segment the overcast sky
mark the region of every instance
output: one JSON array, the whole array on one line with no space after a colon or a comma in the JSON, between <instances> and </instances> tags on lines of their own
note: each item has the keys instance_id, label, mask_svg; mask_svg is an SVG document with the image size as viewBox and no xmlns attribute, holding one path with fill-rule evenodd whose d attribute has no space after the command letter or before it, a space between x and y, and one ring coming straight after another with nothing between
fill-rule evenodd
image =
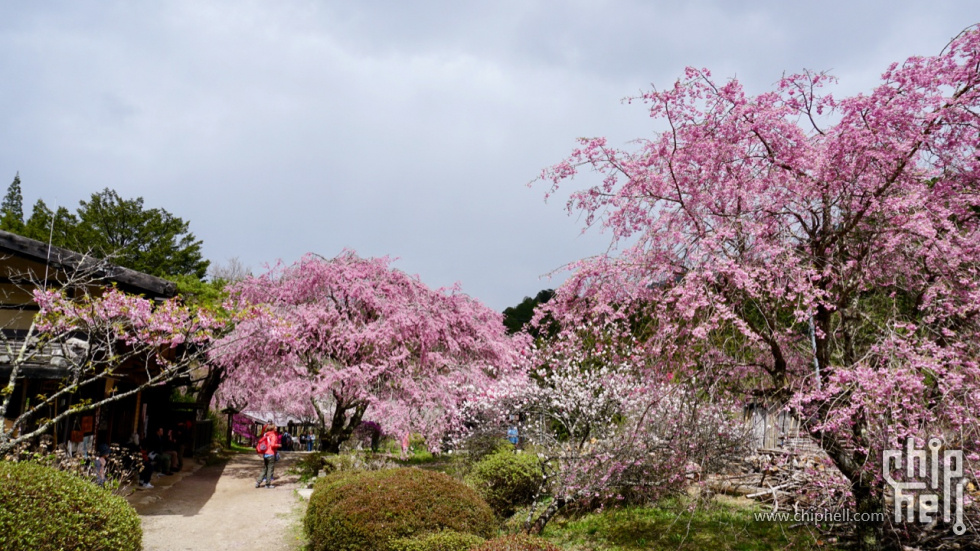
<instances>
[{"instance_id":1,"label":"overcast sky","mask_svg":"<svg viewBox=\"0 0 980 551\"><path fill-rule=\"evenodd\" d=\"M27 215L36 199L75 210L79 201L106 187L188 220L208 259L220 264L235 256L257 273L279 259L291 264L307 251L332 256L349 247L363 256L397 257L396 266L436 288L459 282L465 292L500 310L563 280L541 277L573 260L604 251L609 237L593 232L581 235L581 221L567 216L561 197L543 202L544 186L526 187L543 168L562 159L582 136L607 136L615 146L649 134L651 127L642 106L621 104L621 99L649 88L671 86L686 66L708 67L716 77L738 77L753 92L769 88L785 71L829 70L840 79L836 95L868 90L890 62L939 52L956 33L980 20L980 1L888 1L512 1L178 1L137 1L0 2L0 193L20 171Z\"/></svg>"}]
</instances>

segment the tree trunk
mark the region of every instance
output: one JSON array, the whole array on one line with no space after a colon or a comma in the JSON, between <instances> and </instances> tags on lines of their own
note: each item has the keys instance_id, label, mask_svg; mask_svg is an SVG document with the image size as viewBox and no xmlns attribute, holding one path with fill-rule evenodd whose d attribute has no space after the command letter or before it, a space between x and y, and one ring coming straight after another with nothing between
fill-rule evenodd
<instances>
[{"instance_id":1,"label":"tree trunk","mask_svg":"<svg viewBox=\"0 0 980 551\"><path fill-rule=\"evenodd\" d=\"M534 522L528 532L534 535L540 535L548 522L556 514L569 502L563 498L555 498L546 509Z\"/></svg>"},{"instance_id":2,"label":"tree trunk","mask_svg":"<svg viewBox=\"0 0 980 551\"><path fill-rule=\"evenodd\" d=\"M339 453L341 444L350 438L354 430L358 426L367 407L365 403L359 401L352 404L346 404L338 400L334 410L334 414L329 429L322 433L321 440L322 450L331 453ZM348 411L351 411L350 417L346 416Z\"/></svg>"},{"instance_id":3,"label":"tree trunk","mask_svg":"<svg viewBox=\"0 0 980 551\"><path fill-rule=\"evenodd\" d=\"M857 549L868 550L888 549L884 541L884 524L880 522L869 522L859 522L855 524L855 531L857 538ZM860 480L851 483L851 490L855 500L857 514L867 514L880 513L884 511L882 499L874 495L871 487Z\"/></svg>"},{"instance_id":4,"label":"tree trunk","mask_svg":"<svg viewBox=\"0 0 980 551\"><path fill-rule=\"evenodd\" d=\"M318 434L317 445L317 450L322 451L324 447L324 437L326 433L325 428L326 422L324 413L315 398L311 398L311 402L317 417L318 422L317 429Z\"/></svg>"},{"instance_id":5,"label":"tree trunk","mask_svg":"<svg viewBox=\"0 0 980 551\"><path fill-rule=\"evenodd\" d=\"M207 375L202 383L197 395L196 403L198 407L196 414L198 422L205 419L213 397L220 385L224 381L225 369L213 364L209 364L209 370Z\"/></svg>"},{"instance_id":6,"label":"tree trunk","mask_svg":"<svg viewBox=\"0 0 980 551\"><path fill-rule=\"evenodd\" d=\"M829 342L831 319L831 313L823 304L818 304L814 319L815 332L814 339L816 346L815 355L817 359L822 380L830 374L827 373L830 362L830 349Z\"/></svg>"},{"instance_id":7,"label":"tree trunk","mask_svg":"<svg viewBox=\"0 0 980 551\"><path fill-rule=\"evenodd\" d=\"M875 493L874 481L870 473L861 469L868 459L866 455L846 449L834 438L830 435L824 433L818 435L821 445L836 466L849 482L855 502L856 513L861 514L885 513L883 498ZM857 548L870 550L875 549L884 549L884 522L857 522L854 527L857 538Z\"/></svg>"}]
</instances>

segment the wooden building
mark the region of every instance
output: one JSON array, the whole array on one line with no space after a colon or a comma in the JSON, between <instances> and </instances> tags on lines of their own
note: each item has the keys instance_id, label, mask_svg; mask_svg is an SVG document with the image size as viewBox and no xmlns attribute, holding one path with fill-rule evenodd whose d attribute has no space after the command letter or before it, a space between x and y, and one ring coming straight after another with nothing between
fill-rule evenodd
<instances>
[{"instance_id":1,"label":"wooden building","mask_svg":"<svg viewBox=\"0 0 980 551\"><path fill-rule=\"evenodd\" d=\"M164 300L176 295L176 285L170 281L106 263L85 255L0 230L0 330L2 334L0 345L0 387L7 386L12 369L10 350L17 350L24 341L38 308L31 293L39 286L59 287L82 273L89 283L72 291L80 294L97 292L110 286L154 300ZM169 421L171 384L145 390L88 412L67 418L55 426L52 434L56 445L68 443L77 446L79 439L92 446L96 442L127 442L133 433L145 436L148 426L163 425ZM42 395L50 396L58 389L69 373L66 354L73 354L72 346L87 347L84 335L63 343L45 345L30 362L22 364L4 421L5 430ZM117 392L134 389L147 380L145 369L120 365L105 382L53 401L39 417L52 418L84 400L98 401Z\"/></svg>"}]
</instances>

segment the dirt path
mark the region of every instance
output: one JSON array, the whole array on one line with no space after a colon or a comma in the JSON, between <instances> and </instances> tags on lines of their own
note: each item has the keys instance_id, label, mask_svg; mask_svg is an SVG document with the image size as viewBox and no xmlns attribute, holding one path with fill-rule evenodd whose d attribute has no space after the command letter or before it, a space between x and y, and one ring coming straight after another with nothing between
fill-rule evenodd
<instances>
[{"instance_id":1,"label":"dirt path","mask_svg":"<svg viewBox=\"0 0 980 551\"><path fill-rule=\"evenodd\" d=\"M186 473L153 479L154 489L136 492L129 499L142 518L144 551L231 550L294 551L301 548L301 532L295 529L296 519L301 517L305 504L294 491L298 487L296 475L287 475L286 471L302 454L286 453L276 468L275 489L255 488L254 482L261 469L261 458L255 454L234 455L226 464L200 467L195 470L185 467Z\"/></svg>"}]
</instances>

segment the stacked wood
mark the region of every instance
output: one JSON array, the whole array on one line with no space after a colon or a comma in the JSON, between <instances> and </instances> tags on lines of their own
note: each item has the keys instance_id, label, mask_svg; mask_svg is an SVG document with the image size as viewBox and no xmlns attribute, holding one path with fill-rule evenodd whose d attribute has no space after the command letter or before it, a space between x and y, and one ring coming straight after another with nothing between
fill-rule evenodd
<instances>
[{"instance_id":1,"label":"stacked wood","mask_svg":"<svg viewBox=\"0 0 980 551\"><path fill-rule=\"evenodd\" d=\"M771 505L774 510L794 511L830 506L833 495L813 495L807 491L816 478L842 477L830 464L825 455L821 451L807 450L759 449L752 455L746 457L733 472L707 480L707 486L712 492L749 498Z\"/></svg>"},{"instance_id":2,"label":"stacked wood","mask_svg":"<svg viewBox=\"0 0 980 551\"><path fill-rule=\"evenodd\" d=\"M847 508L843 498L847 483L843 476L832 464L822 451L807 449L759 449L752 455L746 457L728 474L707 479L704 483L711 492L744 497L758 501L774 512L798 513L826 511L841 511ZM980 551L980 544L976 539L976 533L969 530L963 535L955 535L948 525L910 523L903 527L902 549L967 549ZM852 539L855 523L844 523L827 529L844 540ZM980 488L970 480L965 484L964 493L980 503ZM968 526L980 525L980 515L975 505L967 508ZM894 495L886 489L884 499L887 510L891 510Z\"/></svg>"}]
</instances>

